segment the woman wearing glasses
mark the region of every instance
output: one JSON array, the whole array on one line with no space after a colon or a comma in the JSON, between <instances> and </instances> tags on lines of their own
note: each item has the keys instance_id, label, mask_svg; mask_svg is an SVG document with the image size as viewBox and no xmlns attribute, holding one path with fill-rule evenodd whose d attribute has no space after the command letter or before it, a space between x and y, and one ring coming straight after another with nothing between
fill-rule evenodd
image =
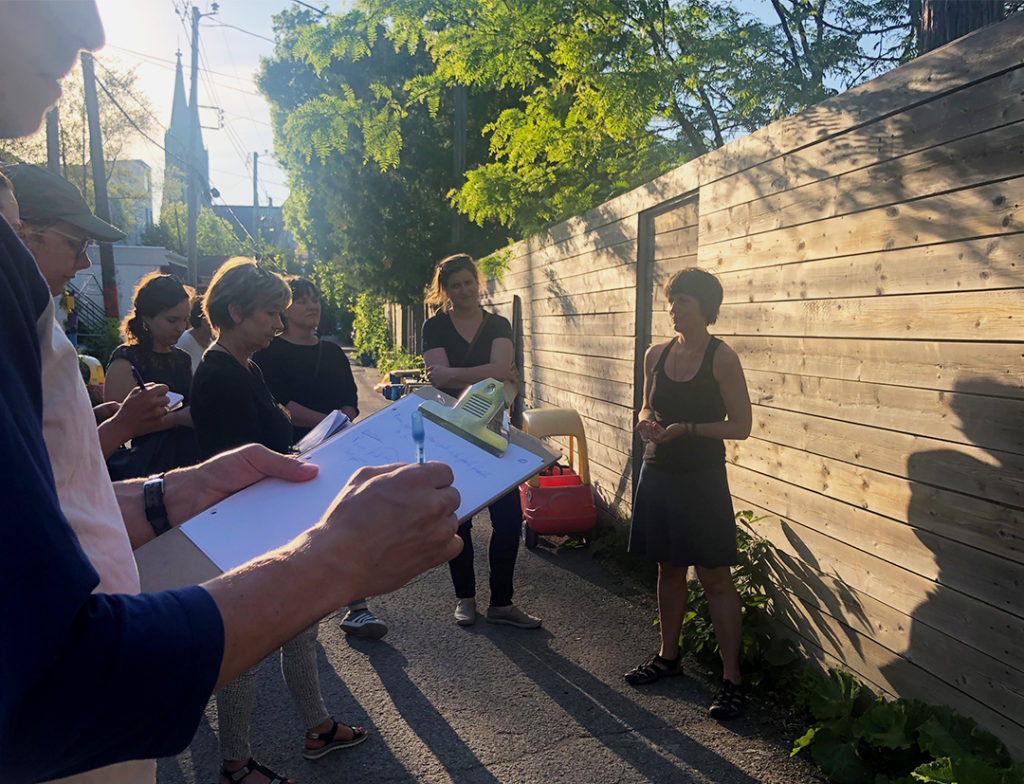
<instances>
[{"instance_id":1,"label":"woman wearing glasses","mask_svg":"<svg viewBox=\"0 0 1024 784\"><path fill-rule=\"evenodd\" d=\"M154 272L142 278L134 291L132 312L122 321L121 332L125 342L112 352L108 363L104 388L104 401L124 401L137 385L136 371L147 384L166 384L169 390L183 396L182 406L164 416L156 432L134 437L131 448L117 450L107 462L113 479L122 479L152 475L199 462L199 454L189 407L189 396L192 378L190 357L175 345L187 326L191 290L185 287L173 276Z\"/></svg>"},{"instance_id":2,"label":"woman wearing glasses","mask_svg":"<svg viewBox=\"0 0 1024 784\"><path fill-rule=\"evenodd\" d=\"M258 266L252 259L237 257L226 261L214 275L204 299L204 312L216 336L197 368L193 386L193 415L203 459L252 441L287 454L293 442L292 424L287 414L275 401L258 365L251 360L254 353L266 348L283 330L282 315L293 299L289 285L281 275ZM317 624L313 625L282 647L281 665L284 678L306 729L303 757L316 760L331 752L359 744L368 737L364 729L336 722L327 711L319 687L316 656ZM257 665L217 693L221 758L220 783L286 780L252 759L249 738L250 716L255 696Z\"/></svg>"},{"instance_id":3,"label":"woman wearing glasses","mask_svg":"<svg viewBox=\"0 0 1024 784\"><path fill-rule=\"evenodd\" d=\"M457 398L471 384L490 377L503 382L514 379L512 329L507 319L482 309L479 300L481 279L472 257L465 254L456 254L445 259L437 265L426 299L426 303L440 306L441 310L423 324L423 356L428 377L433 386ZM490 606L486 613L486 622L510 625L520 628L538 628L542 621L512 605L514 568L521 534L522 516L518 490L513 490L489 506L492 530L489 548L490 576ZM471 520L467 520L457 531L464 542L463 552L449 563L457 600L454 616L459 625L472 625L477 618Z\"/></svg>"}]
</instances>

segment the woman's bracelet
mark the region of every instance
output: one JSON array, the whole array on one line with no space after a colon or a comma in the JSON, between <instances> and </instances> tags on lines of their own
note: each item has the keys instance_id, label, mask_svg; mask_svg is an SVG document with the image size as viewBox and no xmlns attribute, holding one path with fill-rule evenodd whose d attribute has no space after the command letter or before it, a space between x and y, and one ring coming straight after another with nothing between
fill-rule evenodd
<instances>
[{"instance_id":1,"label":"woman's bracelet","mask_svg":"<svg viewBox=\"0 0 1024 784\"><path fill-rule=\"evenodd\" d=\"M692 436L696 436L696 423L690 421L687 425L688 429L687 431L688 435Z\"/></svg>"}]
</instances>

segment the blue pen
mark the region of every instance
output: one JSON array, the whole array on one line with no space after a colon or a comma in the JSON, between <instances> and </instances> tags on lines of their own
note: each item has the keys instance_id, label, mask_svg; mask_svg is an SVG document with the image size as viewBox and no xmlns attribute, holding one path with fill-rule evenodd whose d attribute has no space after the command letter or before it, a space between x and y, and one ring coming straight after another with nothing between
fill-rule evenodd
<instances>
[{"instance_id":1,"label":"blue pen","mask_svg":"<svg viewBox=\"0 0 1024 784\"><path fill-rule=\"evenodd\" d=\"M425 462L424 444L425 434L423 422L423 418L421 413L417 408L412 415L412 434L416 449L416 462L421 464Z\"/></svg>"},{"instance_id":2,"label":"blue pen","mask_svg":"<svg viewBox=\"0 0 1024 784\"><path fill-rule=\"evenodd\" d=\"M144 391L146 390L145 382L137 369L134 365L131 365L131 371L138 385L138 387Z\"/></svg>"}]
</instances>

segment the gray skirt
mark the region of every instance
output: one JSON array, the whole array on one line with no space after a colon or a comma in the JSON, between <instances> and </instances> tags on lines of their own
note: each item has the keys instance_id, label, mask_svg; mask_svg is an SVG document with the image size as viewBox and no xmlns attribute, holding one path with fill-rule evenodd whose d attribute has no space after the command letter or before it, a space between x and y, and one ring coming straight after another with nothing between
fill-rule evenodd
<instances>
[{"instance_id":1,"label":"gray skirt","mask_svg":"<svg viewBox=\"0 0 1024 784\"><path fill-rule=\"evenodd\" d=\"M693 472L673 472L643 463L634 500L628 552L637 553L657 562L668 562L677 567L695 565L708 568L734 565L738 562L736 546L736 525L724 464Z\"/></svg>"}]
</instances>

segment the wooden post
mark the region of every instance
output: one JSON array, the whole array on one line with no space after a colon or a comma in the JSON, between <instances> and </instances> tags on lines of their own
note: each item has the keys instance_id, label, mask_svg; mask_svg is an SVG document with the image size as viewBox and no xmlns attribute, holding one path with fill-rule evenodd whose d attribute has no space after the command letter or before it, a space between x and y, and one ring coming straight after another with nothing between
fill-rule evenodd
<instances>
[{"instance_id":1,"label":"wooden post","mask_svg":"<svg viewBox=\"0 0 1024 784\"><path fill-rule=\"evenodd\" d=\"M53 106L46 115L47 168L55 174L60 175L59 134L59 125L58 106Z\"/></svg>"},{"instance_id":2,"label":"wooden post","mask_svg":"<svg viewBox=\"0 0 1024 784\"><path fill-rule=\"evenodd\" d=\"M81 52L85 100L88 122L91 165L95 200L95 214L104 221L110 222L110 213L106 185L105 162L100 125L92 55L87 52ZM101 269L105 315L109 318L119 318L119 313L115 266L112 243L100 243Z\"/></svg>"}]
</instances>

